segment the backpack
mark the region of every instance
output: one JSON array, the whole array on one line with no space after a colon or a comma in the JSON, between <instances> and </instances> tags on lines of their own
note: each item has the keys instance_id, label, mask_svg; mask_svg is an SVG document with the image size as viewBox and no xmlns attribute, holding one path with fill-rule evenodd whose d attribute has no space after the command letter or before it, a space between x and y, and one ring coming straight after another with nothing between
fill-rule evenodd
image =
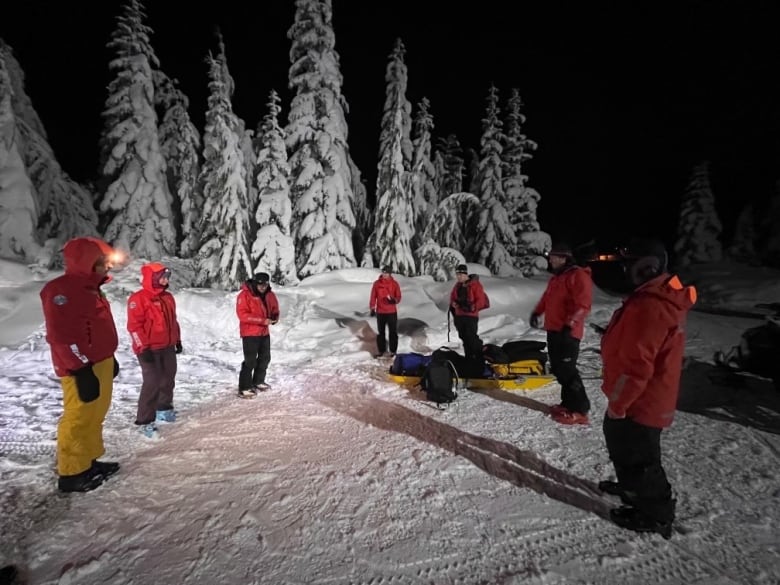
<instances>
[{"instance_id":1,"label":"backpack","mask_svg":"<svg viewBox=\"0 0 780 585\"><path fill-rule=\"evenodd\" d=\"M390 367L390 373L394 375L407 376L421 376L427 366L433 357L424 355L417 353L398 353L395 357L393 363Z\"/></svg>"},{"instance_id":2,"label":"backpack","mask_svg":"<svg viewBox=\"0 0 780 585\"><path fill-rule=\"evenodd\" d=\"M490 364L507 364L512 361L506 351L501 347L497 345L488 343L483 345L483 354L486 362Z\"/></svg>"},{"instance_id":3,"label":"backpack","mask_svg":"<svg viewBox=\"0 0 780 585\"><path fill-rule=\"evenodd\" d=\"M431 356L433 361L442 361L449 362L453 367L459 377L466 378L479 378L488 377L491 373L486 366L484 359L469 358L447 347L441 347L433 352Z\"/></svg>"},{"instance_id":4,"label":"backpack","mask_svg":"<svg viewBox=\"0 0 780 585\"><path fill-rule=\"evenodd\" d=\"M445 404L450 403L456 400L458 396L454 388L456 386L457 372L454 367L449 361L439 360L432 360L425 370L420 381L420 387L426 394L427 399L438 404Z\"/></svg>"},{"instance_id":5,"label":"backpack","mask_svg":"<svg viewBox=\"0 0 780 585\"><path fill-rule=\"evenodd\" d=\"M775 378L780 371L777 364L780 357L780 326L769 319L765 324L746 330L743 334L739 345L735 347L737 356L737 363L741 369L764 377Z\"/></svg>"}]
</instances>

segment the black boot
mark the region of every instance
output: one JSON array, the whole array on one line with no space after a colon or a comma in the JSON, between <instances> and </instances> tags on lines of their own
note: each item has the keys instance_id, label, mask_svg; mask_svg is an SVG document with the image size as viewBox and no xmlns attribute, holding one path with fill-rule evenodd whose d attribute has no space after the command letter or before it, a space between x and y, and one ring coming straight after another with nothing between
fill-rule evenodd
<instances>
[{"instance_id":1,"label":"black boot","mask_svg":"<svg viewBox=\"0 0 780 585\"><path fill-rule=\"evenodd\" d=\"M120 468L120 464L117 462L110 462L95 460L93 460L92 465L93 470L97 473L101 474L105 479L117 473Z\"/></svg>"},{"instance_id":2,"label":"black boot","mask_svg":"<svg viewBox=\"0 0 780 585\"><path fill-rule=\"evenodd\" d=\"M58 480L58 490L65 493L78 492L87 492L93 490L101 485L105 479L103 475L96 471L92 466L91 468L79 474L64 476L60 476Z\"/></svg>"},{"instance_id":3,"label":"black boot","mask_svg":"<svg viewBox=\"0 0 780 585\"><path fill-rule=\"evenodd\" d=\"M610 513L611 520L620 527L637 532L643 533L652 532L657 533L667 540L671 538L672 532L672 522L665 522L654 519L647 516L637 509L629 506L612 509Z\"/></svg>"},{"instance_id":4,"label":"black boot","mask_svg":"<svg viewBox=\"0 0 780 585\"><path fill-rule=\"evenodd\" d=\"M598 483L598 489L602 492L610 495L619 496L624 504L630 506L634 504L636 500L636 494L623 488L618 482L609 480L603 480Z\"/></svg>"}]
</instances>

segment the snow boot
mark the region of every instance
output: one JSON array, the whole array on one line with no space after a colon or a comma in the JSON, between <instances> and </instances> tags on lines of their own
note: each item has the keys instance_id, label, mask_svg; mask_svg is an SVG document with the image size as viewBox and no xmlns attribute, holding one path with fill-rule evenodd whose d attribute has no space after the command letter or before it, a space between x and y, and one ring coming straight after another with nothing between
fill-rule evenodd
<instances>
[{"instance_id":1,"label":"snow boot","mask_svg":"<svg viewBox=\"0 0 780 585\"><path fill-rule=\"evenodd\" d=\"M267 384L263 382L260 383L256 384L255 384L253 388L256 392L260 392L269 390L271 387Z\"/></svg>"},{"instance_id":2,"label":"snow boot","mask_svg":"<svg viewBox=\"0 0 780 585\"><path fill-rule=\"evenodd\" d=\"M176 421L176 414L174 409L169 409L165 410L156 410L156 422L162 422L171 423Z\"/></svg>"},{"instance_id":3,"label":"snow boot","mask_svg":"<svg viewBox=\"0 0 780 585\"><path fill-rule=\"evenodd\" d=\"M636 493L624 489L618 482L609 480L603 480L598 483L598 489L602 492L610 495L619 496L623 503L630 506L636 501Z\"/></svg>"},{"instance_id":4,"label":"snow boot","mask_svg":"<svg viewBox=\"0 0 780 585\"><path fill-rule=\"evenodd\" d=\"M155 439L159 438L159 433L156 424L153 422L141 426L140 429L142 434L146 437L151 439Z\"/></svg>"},{"instance_id":5,"label":"snow boot","mask_svg":"<svg viewBox=\"0 0 780 585\"><path fill-rule=\"evenodd\" d=\"M669 540L672 534L672 521L664 522L648 517L636 508L628 506L624 506L610 510L610 518L615 524L623 528L637 532L644 533L652 532L660 534L663 538Z\"/></svg>"},{"instance_id":6,"label":"snow boot","mask_svg":"<svg viewBox=\"0 0 780 585\"><path fill-rule=\"evenodd\" d=\"M59 491L64 493L81 492L87 492L93 490L101 485L105 478L102 474L97 471L93 466L87 470L78 474L66 476L59 476L58 481L58 487Z\"/></svg>"},{"instance_id":7,"label":"snow boot","mask_svg":"<svg viewBox=\"0 0 780 585\"><path fill-rule=\"evenodd\" d=\"M105 461L93 460L92 465L92 469L101 474L105 479L117 473L120 468L120 464L117 462L109 462Z\"/></svg>"}]
</instances>

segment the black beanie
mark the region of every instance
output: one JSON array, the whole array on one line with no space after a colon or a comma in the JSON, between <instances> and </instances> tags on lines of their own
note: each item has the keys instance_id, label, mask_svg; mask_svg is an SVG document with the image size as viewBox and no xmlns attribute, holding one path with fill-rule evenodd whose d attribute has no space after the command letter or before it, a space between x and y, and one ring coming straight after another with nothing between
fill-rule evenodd
<instances>
[{"instance_id":1,"label":"black beanie","mask_svg":"<svg viewBox=\"0 0 780 585\"><path fill-rule=\"evenodd\" d=\"M564 242L556 242L552 247L549 253L549 255L563 256L568 257L572 257L573 253L572 249L568 243Z\"/></svg>"},{"instance_id":2,"label":"black beanie","mask_svg":"<svg viewBox=\"0 0 780 585\"><path fill-rule=\"evenodd\" d=\"M253 278L254 281L259 284L268 283L270 282L270 277L268 273L260 272L262 273L256 273Z\"/></svg>"},{"instance_id":3,"label":"black beanie","mask_svg":"<svg viewBox=\"0 0 780 585\"><path fill-rule=\"evenodd\" d=\"M634 260L638 260L642 258L656 258L658 262L657 274L667 271L668 259L668 255L664 245L660 240L649 238L636 238L631 241L626 254L626 257Z\"/></svg>"},{"instance_id":4,"label":"black beanie","mask_svg":"<svg viewBox=\"0 0 780 585\"><path fill-rule=\"evenodd\" d=\"M468 270L467 265L463 264L458 264L455 271L457 275L457 273L468 274Z\"/></svg>"}]
</instances>

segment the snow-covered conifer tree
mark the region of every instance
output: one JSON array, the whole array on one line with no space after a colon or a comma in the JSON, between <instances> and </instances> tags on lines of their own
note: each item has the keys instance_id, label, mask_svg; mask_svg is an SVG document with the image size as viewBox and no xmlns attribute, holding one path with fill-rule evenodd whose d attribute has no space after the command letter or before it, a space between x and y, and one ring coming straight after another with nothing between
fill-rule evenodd
<instances>
[{"instance_id":1,"label":"snow-covered conifer tree","mask_svg":"<svg viewBox=\"0 0 780 585\"><path fill-rule=\"evenodd\" d=\"M58 252L66 241L76 236L87 235L97 235L97 217L91 193L68 176L60 166L50 145L44 128L24 88L24 74L11 49L0 40L0 69L7 72L10 83L10 102L19 136L22 157L27 175L32 183L37 211L37 228L35 242L45 242L35 261L41 266L52 267L61 263L62 257Z\"/></svg>"},{"instance_id":2,"label":"snow-covered conifer tree","mask_svg":"<svg viewBox=\"0 0 780 585\"><path fill-rule=\"evenodd\" d=\"M349 158L347 139L348 132L344 112L347 103L341 93L342 80L332 24L332 0L296 0L295 21L287 33L292 42L290 54L289 85L295 92L288 117L286 142L290 157L291 175L290 179L293 214L292 222L298 274L301 278L328 270L355 266L352 236L355 225L351 170L353 164Z\"/></svg>"},{"instance_id":3,"label":"snow-covered conifer tree","mask_svg":"<svg viewBox=\"0 0 780 585\"><path fill-rule=\"evenodd\" d=\"M103 113L104 128L101 140L101 165L102 183L107 186L99 207L105 238L117 246L131 250L135 256L152 259L176 253L176 238L172 215L172 197L167 186L165 161L161 153L154 102L154 92L152 68L160 65L149 41L151 29L144 24L145 14L140 0L126 0L108 47L114 50L116 55L109 65L115 76L108 86L108 96Z\"/></svg>"},{"instance_id":4,"label":"snow-covered conifer tree","mask_svg":"<svg viewBox=\"0 0 780 585\"><path fill-rule=\"evenodd\" d=\"M441 176L439 182L439 187L440 191L439 198L440 201L455 193L459 193L463 191L463 183L465 164L463 156L463 151L459 141L455 134L449 134L446 139L439 139L438 150L442 157L441 166Z\"/></svg>"},{"instance_id":5,"label":"snow-covered conifer tree","mask_svg":"<svg viewBox=\"0 0 780 585\"><path fill-rule=\"evenodd\" d=\"M281 110L279 103L280 99L276 91L271 91L268 102L268 110L258 131L258 142L259 150L256 167L257 171L256 181L259 200L255 217L258 228L251 252L251 257L256 270L269 273L273 282L289 285L297 282L295 262L294 244L290 232L290 223L292 212L288 179L290 169L288 163L283 131L278 122L278 117Z\"/></svg>"},{"instance_id":6,"label":"snow-covered conifer tree","mask_svg":"<svg viewBox=\"0 0 780 585\"><path fill-rule=\"evenodd\" d=\"M412 242L412 248L416 249L423 243L422 236L438 203L438 195L435 184L435 170L431 157L431 132L433 128L433 118L429 111L430 103L424 96L418 106L413 126L414 132L411 172L409 174L408 189L415 220L415 227Z\"/></svg>"},{"instance_id":7,"label":"snow-covered conifer tree","mask_svg":"<svg viewBox=\"0 0 780 585\"><path fill-rule=\"evenodd\" d=\"M377 198L389 188L394 172L395 161L392 152L395 148L394 143L400 138L403 170L408 171L411 165L412 149L412 143L410 138L411 128L411 105L406 96L406 92L408 81L407 69L404 61L405 49L401 39L397 39L393 50L390 55L385 74L386 90L386 96L381 124L377 184L376 192Z\"/></svg>"},{"instance_id":8,"label":"snow-covered conifer tree","mask_svg":"<svg viewBox=\"0 0 780 585\"><path fill-rule=\"evenodd\" d=\"M501 275L511 273L513 269L512 256L507 249L515 246L515 236L504 205L505 196L503 189L502 163L501 159L503 135L498 103L499 97L497 88L491 86L487 100L486 116L483 120L483 133L481 139L481 158L479 166L478 195L482 203L477 226L473 257L481 264L485 265L492 273Z\"/></svg>"},{"instance_id":9,"label":"snow-covered conifer tree","mask_svg":"<svg viewBox=\"0 0 780 585\"><path fill-rule=\"evenodd\" d=\"M369 205L366 186L362 179L362 174L350 156L349 161L352 180L353 204L356 225L353 231L353 248L356 259L358 258L371 257L371 253L367 246L368 239L373 231L374 225L374 217L373 210Z\"/></svg>"},{"instance_id":10,"label":"snow-covered conifer tree","mask_svg":"<svg viewBox=\"0 0 780 585\"><path fill-rule=\"evenodd\" d=\"M760 231L758 237L761 245L758 251L763 262L771 266L780 267L780 179L775 184L775 192L768 202L767 207L762 220L759 225Z\"/></svg>"},{"instance_id":11,"label":"snow-covered conifer tree","mask_svg":"<svg viewBox=\"0 0 780 585\"><path fill-rule=\"evenodd\" d=\"M241 142L243 135L243 124L233 113L231 101L234 85L226 66L224 48L220 38L220 54L216 57L209 55L207 62L209 66L210 90L203 143L204 149L201 183L204 197L204 211L200 226L201 244L196 257L199 270L199 284L220 286L235 289L252 274L252 270L247 241L249 220L246 175Z\"/></svg>"},{"instance_id":12,"label":"snow-covered conifer tree","mask_svg":"<svg viewBox=\"0 0 780 585\"><path fill-rule=\"evenodd\" d=\"M504 162L504 189L506 200L505 207L509 216L509 223L513 226L515 235L515 245L510 250L515 260L515 264L526 277L546 270L547 262L545 255L551 247L550 235L541 230L537 217L537 209L540 196L538 192L526 184L528 179L523 170L524 163L532 158L532 152L537 149L537 143L527 138L523 131L525 117L522 111L523 103L518 89L514 88L508 101L505 129L505 145L502 157Z\"/></svg>"},{"instance_id":13,"label":"snow-covered conifer tree","mask_svg":"<svg viewBox=\"0 0 780 585\"><path fill-rule=\"evenodd\" d=\"M23 146L12 104L12 90L10 77L3 58L0 53L0 258L29 262L33 261L38 255L41 249L36 239L37 209L34 188L27 174L23 158Z\"/></svg>"},{"instance_id":14,"label":"snow-covered conifer tree","mask_svg":"<svg viewBox=\"0 0 780 585\"><path fill-rule=\"evenodd\" d=\"M756 224L753 204L749 203L743 209L740 213L737 220L733 237L730 245L727 250L728 257L735 261L752 263L756 262L758 257L755 245L757 238Z\"/></svg>"},{"instance_id":15,"label":"snow-covered conifer tree","mask_svg":"<svg viewBox=\"0 0 780 585\"><path fill-rule=\"evenodd\" d=\"M438 204L430 218L422 237L423 244L415 250L415 254L419 261L419 273L433 276L437 280L445 280L453 276L456 264L465 263L465 256L459 251L466 248L468 239L466 219L474 216L480 208L480 201L475 195L463 192L450 195Z\"/></svg>"},{"instance_id":16,"label":"snow-covered conifer tree","mask_svg":"<svg viewBox=\"0 0 780 585\"><path fill-rule=\"evenodd\" d=\"M203 209L203 200L198 181L200 170L199 152L201 147L200 135L188 113L189 101L187 97L177 86L176 80L172 80L161 71L155 71L155 105L160 119L159 134L161 152L166 162L166 174L169 191L173 196L172 212L177 233L179 255L186 258L194 254L199 243L198 222Z\"/></svg>"},{"instance_id":17,"label":"snow-covered conifer tree","mask_svg":"<svg viewBox=\"0 0 780 585\"><path fill-rule=\"evenodd\" d=\"M722 259L722 247L719 239L722 227L716 211L714 197L711 189L709 175L709 161L697 164L693 171L685 193L682 199L681 211L678 223L677 238L674 248L678 265L683 266L700 263L716 262Z\"/></svg>"}]
</instances>

